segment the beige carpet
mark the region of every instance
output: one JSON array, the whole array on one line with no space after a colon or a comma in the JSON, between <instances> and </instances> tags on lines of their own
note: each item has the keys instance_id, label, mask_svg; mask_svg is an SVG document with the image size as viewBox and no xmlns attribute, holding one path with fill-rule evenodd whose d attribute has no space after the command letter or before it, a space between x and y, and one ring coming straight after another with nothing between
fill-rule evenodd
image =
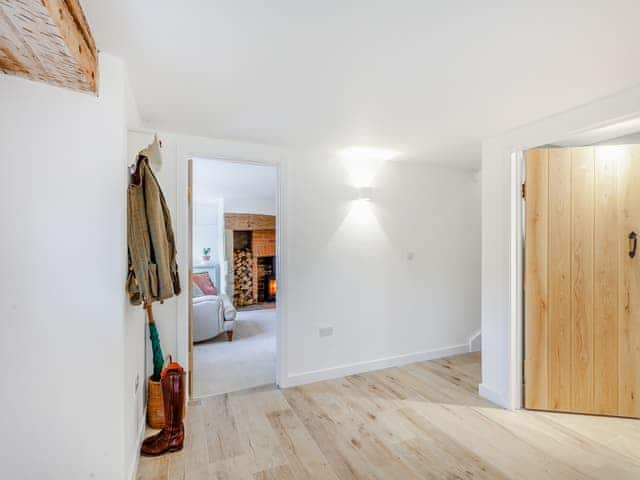
<instances>
[{"instance_id":1,"label":"beige carpet","mask_svg":"<svg viewBox=\"0 0 640 480\"><path fill-rule=\"evenodd\" d=\"M194 396L198 397L226 393L268 384L275 383L275 355L276 311L273 309L238 312L233 341L228 343L224 334L212 340L194 345Z\"/></svg>"}]
</instances>

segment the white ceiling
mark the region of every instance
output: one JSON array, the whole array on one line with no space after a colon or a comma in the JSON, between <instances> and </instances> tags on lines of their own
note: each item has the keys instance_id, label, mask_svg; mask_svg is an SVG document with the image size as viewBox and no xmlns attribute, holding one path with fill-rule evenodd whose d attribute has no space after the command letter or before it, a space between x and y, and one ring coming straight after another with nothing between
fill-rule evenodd
<instances>
[{"instance_id":1,"label":"white ceiling","mask_svg":"<svg viewBox=\"0 0 640 480\"><path fill-rule=\"evenodd\" d=\"M224 161L195 158L193 169L193 194L195 203L207 203L223 197L225 200L247 198L270 200L275 204L277 172L275 167L235 163Z\"/></svg>"},{"instance_id":2,"label":"white ceiling","mask_svg":"<svg viewBox=\"0 0 640 480\"><path fill-rule=\"evenodd\" d=\"M184 1L154 0L82 0L99 48L125 59L142 118L151 126L186 133L334 151L356 143L402 151L402 158L477 167L480 160L480 139L633 86L640 81L640 1L636 0L502 0L386 0L271 0Z\"/></svg>"}]
</instances>

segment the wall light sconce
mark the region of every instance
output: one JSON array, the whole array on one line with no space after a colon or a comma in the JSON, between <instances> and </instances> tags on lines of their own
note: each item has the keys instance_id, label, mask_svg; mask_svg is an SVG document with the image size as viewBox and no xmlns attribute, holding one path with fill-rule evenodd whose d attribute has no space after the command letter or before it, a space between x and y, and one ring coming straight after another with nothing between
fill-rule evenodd
<instances>
[{"instance_id":1,"label":"wall light sconce","mask_svg":"<svg viewBox=\"0 0 640 480\"><path fill-rule=\"evenodd\" d=\"M373 191L372 187L361 187L357 189L357 196L358 200L363 201L370 201L372 197L372 191Z\"/></svg>"},{"instance_id":2,"label":"wall light sconce","mask_svg":"<svg viewBox=\"0 0 640 480\"><path fill-rule=\"evenodd\" d=\"M374 179L376 175L380 170L385 161L390 160L401 153L392 150L362 146L352 146L344 149L337 152L337 157L343 161L345 169L351 185L357 189L363 187L372 185Z\"/></svg>"}]
</instances>

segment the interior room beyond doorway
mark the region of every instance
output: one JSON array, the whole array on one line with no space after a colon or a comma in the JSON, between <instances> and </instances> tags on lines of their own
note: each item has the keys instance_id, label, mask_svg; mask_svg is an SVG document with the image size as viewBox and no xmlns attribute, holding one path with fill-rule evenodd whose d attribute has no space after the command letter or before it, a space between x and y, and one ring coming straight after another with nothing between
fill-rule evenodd
<instances>
[{"instance_id":1,"label":"interior room beyond doorway","mask_svg":"<svg viewBox=\"0 0 640 480\"><path fill-rule=\"evenodd\" d=\"M193 397L200 397L226 393L275 383L277 300L276 214L276 167L208 159L194 159L192 169L192 308Z\"/></svg>"}]
</instances>

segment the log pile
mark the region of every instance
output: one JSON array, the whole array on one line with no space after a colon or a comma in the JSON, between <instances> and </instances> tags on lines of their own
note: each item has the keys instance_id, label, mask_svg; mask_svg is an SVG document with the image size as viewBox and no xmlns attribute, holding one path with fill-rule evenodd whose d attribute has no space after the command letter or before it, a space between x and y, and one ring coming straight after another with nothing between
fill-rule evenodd
<instances>
[{"instance_id":1,"label":"log pile","mask_svg":"<svg viewBox=\"0 0 640 480\"><path fill-rule=\"evenodd\" d=\"M240 307L257 303L254 297L253 278L253 257L251 249L247 248L245 249L234 250L234 306Z\"/></svg>"}]
</instances>

